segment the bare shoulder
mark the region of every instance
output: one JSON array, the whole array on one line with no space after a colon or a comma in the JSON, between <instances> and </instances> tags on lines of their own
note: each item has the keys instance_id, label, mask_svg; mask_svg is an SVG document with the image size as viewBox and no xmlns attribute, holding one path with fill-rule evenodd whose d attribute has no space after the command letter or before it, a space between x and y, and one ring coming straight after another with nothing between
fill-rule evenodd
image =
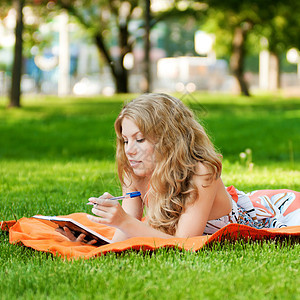
<instances>
[{"instance_id":1,"label":"bare shoulder","mask_svg":"<svg viewBox=\"0 0 300 300\"><path fill-rule=\"evenodd\" d=\"M205 164L201 162L198 162L196 166L195 173L193 177L193 181L197 186L202 187L200 186L206 187L216 182L217 181L213 178L212 177L212 170Z\"/></svg>"},{"instance_id":2,"label":"bare shoulder","mask_svg":"<svg viewBox=\"0 0 300 300\"><path fill-rule=\"evenodd\" d=\"M196 175L204 176L207 175L211 175L211 171L207 165L202 162L199 161L196 166Z\"/></svg>"}]
</instances>

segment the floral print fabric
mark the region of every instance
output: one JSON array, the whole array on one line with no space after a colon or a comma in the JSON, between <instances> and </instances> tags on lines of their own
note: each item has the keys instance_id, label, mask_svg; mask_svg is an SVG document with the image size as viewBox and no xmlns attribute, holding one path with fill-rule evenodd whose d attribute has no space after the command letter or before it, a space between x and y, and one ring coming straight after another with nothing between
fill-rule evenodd
<instances>
[{"instance_id":1,"label":"floral print fabric","mask_svg":"<svg viewBox=\"0 0 300 300\"><path fill-rule=\"evenodd\" d=\"M236 189L232 186L226 188L232 198L232 205L233 207L231 213L216 220L209 220L205 229L204 234L211 234L230 223L236 223L250 226L258 229L265 228L279 228L289 226L295 226L300 225L300 193L295 191L283 189L279 190L260 190L249 193L245 193Z\"/></svg>"}]
</instances>

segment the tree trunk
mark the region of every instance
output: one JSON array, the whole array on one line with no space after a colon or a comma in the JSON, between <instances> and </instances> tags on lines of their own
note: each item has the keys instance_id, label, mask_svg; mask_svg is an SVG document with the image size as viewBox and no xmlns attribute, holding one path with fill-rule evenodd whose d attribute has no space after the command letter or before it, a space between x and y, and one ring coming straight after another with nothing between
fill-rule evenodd
<instances>
[{"instance_id":1,"label":"tree trunk","mask_svg":"<svg viewBox=\"0 0 300 300\"><path fill-rule=\"evenodd\" d=\"M117 93L128 93L128 73L123 64L124 57L129 51L127 44L128 37L128 33L127 26L119 26L120 34L119 32L120 52L120 56L117 61L113 61L108 51L107 50L102 37L99 33L95 37L96 44L99 51L103 55L111 70L116 86Z\"/></svg>"},{"instance_id":2,"label":"tree trunk","mask_svg":"<svg viewBox=\"0 0 300 300\"><path fill-rule=\"evenodd\" d=\"M122 93L128 93L128 72L124 65L124 59L125 55L131 51L131 47L129 46L128 41L129 36L127 20L124 17L124 20L119 22L119 40L120 54L117 72L116 80L117 92Z\"/></svg>"},{"instance_id":3,"label":"tree trunk","mask_svg":"<svg viewBox=\"0 0 300 300\"><path fill-rule=\"evenodd\" d=\"M24 4L24 0L15 0L17 16L16 22L15 37L14 59L12 73L12 80L9 107L20 107L21 86L22 64L22 47L23 42L22 38L23 28L23 15L22 11Z\"/></svg>"},{"instance_id":4,"label":"tree trunk","mask_svg":"<svg viewBox=\"0 0 300 300\"><path fill-rule=\"evenodd\" d=\"M94 37L96 45L98 49L99 53L103 55L106 62L110 68L113 77L115 82L117 93L128 93L128 73L123 64L124 57L131 49L131 45L129 45L128 40L129 33L128 32L128 22L127 18L126 18L119 22L118 26L119 28L119 43L120 55L117 60L113 60L106 46L101 33L97 33ZM67 10L78 19L80 23L84 25L88 30L91 26L79 12L75 9L71 1L60 1L61 7ZM120 19L118 15L115 15L117 19ZM112 8L116 14L115 8ZM113 2L111 0L110 4Z\"/></svg>"},{"instance_id":5,"label":"tree trunk","mask_svg":"<svg viewBox=\"0 0 300 300\"><path fill-rule=\"evenodd\" d=\"M122 64L122 67L119 67L119 69L115 78L117 93L128 93L128 73L126 69L125 69Z\"/></svg>"},{"instance_id":6,"label":"tree trunk","mask_svg":"<svg viewBox=\"0 0 300 300\"><path fill-rule=\"evenodd\" d=\"M145 92L149 93L151 90L151 68L150 51L151 47L150 42L150 23L151 19L150 10L150 0L145 0L145 48L145 68L144 72L145 72L146 83Z\"/></svg>"},{"instance_id":7,"label":"tree trunk","mask_svg":"<svg viewBox=\"0 0 300 300\"><path fill-rule=\"evenodd\" d=\"M247 29L240 27L236 27L234 33L232 54L230 60L230 67L233 74L236 78L239 84L240 91L243 95L250 96L249 89L244 77L244 64L245 50L244 45L248 29Z\"/></svg>"}]
</instances>

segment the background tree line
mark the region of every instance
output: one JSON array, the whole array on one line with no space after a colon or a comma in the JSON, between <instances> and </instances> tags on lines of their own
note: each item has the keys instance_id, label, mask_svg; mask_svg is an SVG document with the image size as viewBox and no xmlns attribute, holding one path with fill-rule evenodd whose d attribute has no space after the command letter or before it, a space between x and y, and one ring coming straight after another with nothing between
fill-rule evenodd
<instances>
[{"instance_id":1,"label":"background tree line","mask_svg":"<svg viewBox=\"0 0 300 300\"><path fill-rule=\"evenodd\" d=\"M250 95L248 85L244 78L245 68L245 58L252 52L258 53L261 48L260 40L263 36L268 42L264 45L275 59L272 60L277 73L276 87L280 87L280 56L292 47L300 48L300 2L289 0L284 1L276 0L226 0L181 1L175 0L169 8L162 11L150 12L150 0L75 0L54 0L50 1L34 0L1 0L0 18L4 18L11 7L15 7L17 11L15 36L14 61L12 68L12 80L9 106L20 106L20 86L22 71L22 58L29 44L42 43L34 39L34 34L42 23L49 21L63 9L67 11L93 40L99 52L109 68L114 79L117 93L128 93L128 71L124 66L124 58L127 53L131 52L138 38L143 40L145 53L143 71L148 82L146 88L148 92L151 88L150 65L149 54L151 45L149 36L152 28L159 22L170 22L169 30L172 31L172 24L183 24L192 19L198 28L216 34L216 40L215 48L218 57L229 57L229 64L232 74L236 77L241 93L245 95ZM24 26L23 15L22 11L25 6L30 6L37 17L38 22L29 26ZM134 20L140 20L140 36L129 30L129 23ZM119 51L117 55L110 52L112 41L118 46ZM23 39L24 33L32 38L26 38L25 48ZM179 40L184 41L184 35Z\"/></svg>"}]
</instances>

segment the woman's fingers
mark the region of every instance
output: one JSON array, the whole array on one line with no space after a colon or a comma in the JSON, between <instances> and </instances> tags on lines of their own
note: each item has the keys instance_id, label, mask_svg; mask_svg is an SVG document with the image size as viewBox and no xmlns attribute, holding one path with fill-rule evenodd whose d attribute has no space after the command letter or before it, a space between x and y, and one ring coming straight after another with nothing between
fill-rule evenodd
<instances>
[{"instance_id":1,"label":"woman's fingers","mask_svg":"<svg viewBox=\"0 0 300 300\"><path fill-rule=\"evenodd\" d=\"M82 233L77 237L76 241L79 242L84 242L84 240L86 236L84 233Z\"/></svg>"},{"instance_id":2,"label":"woman's fingers","mask_svg":"<svg viewBox=\"0 0 300 300\"><path fill-rule=\"evenodd\" d=\"M114 224L113 220L113 216L109 215L108 217L104 217L100 216L98 217L90 215L87 215L88 219L93 222L97 223L111 226L116 227L118 227Z\"/></svg>"},{"instance_id":3,"label":"woman's fingers","mask_svg":"<svg viewBox=\"0 0 300 300\"><path fill-rule=\"evenodd\" d=\"M108 211L110 210L100 209L97 205L97 207L92 208L92 213L103 218L105 218L110 217L108 216L112 214Z\"/></svg>"},{"instance_id":4,"label":"woman's fingers","mask_svg":"<svg viewBox=\"0 0 300 300\"><path fill-rule=\"evenodd\" d=\"M99 204L108 205L112 205L114 201L109 201L109 199L113 197L112 195L108 193L104 193L103 195L98 198L94 197L89 198L88 200L90 203Z\"/></svg>"},{"instance_id":5,"label":"woman's fingers","mask_svg":"<svg viewBox=\"0 0 300 300\"><path fill-rule=\"evenodd\" d=\"M110 200L113 196L108 193L104 193L101 197L97 198L93 197L89 198L89 202L93 204L92 211L92 213L96 215L97 216L93 216L89 215L88 218L92 221L94 222L111 226L116 227L118 228L123 221L126 217L126 213L125 212L122 208L118 200Z\"/></svg>"},{"instance_id":6,"label":"woman's fingers","mask_svg":"<svg viewBox=\"0 0 300 300\"><path fill-rule=\"evenodd\" d=\"M94 239L90 241L86 244L90 245L93 245L97 243L97 240Z\"/></svg>"},{"instance_id":7,"label":"woman's fingers","mask_svg":"<svg viewBox=\"0 0 300 300\"><path fill-rule=\"evenodd\" d=\"M76 241L76 238L73 234L68 227L64 226L66 227L63 227L64 233L65 231L65 235L69 240L73 241Z\"/></svg>"},{"instance_id":8,"label":"woman's fingers","mask_svg":"<svg viewBox=\"0 0 300 300\"><path fill-rule=\"evenodd\" d=\"M77 241L76 237L74 235L70 230L69 228L65 226L66 227L60 227L56 228L56 231L60 233L65 236L68 240L75 242Z\"/></svg>"},{"instance_id":9,"label":"woman's fingers","mask_svg":"<svg viewBox=\"0 0 300 300\"><path fill-rule=\"evenodd\" d=\"M83 233L79 234L79 235L76 239L76 237L71 231L68 227L64 226L66 227L59 227L55 230L65 236L67 239L73 242L82 242L86 243L85 239L86 235ZM93 245L94 244L93 240L89 242L87 243ZM96 240L95 242L97 242Z\"/></svg>"},{"instance_id":10,"label":"woman's fingers","mask_svg":"<svg viewBox=\"0 0 300 300\"><path fill-rule=\"evenodd\" d=\"M65 236L66 238L66 235L64 229L62 227L58 227L54 230Z\"/></svg>"},{"instance_id":11,"label":"woman's fingers","mask_svg":"<svg viewBox=\"0 0 300 300\"><path fill-rule=\"evenodd\" d=\"M76 242L84 243L89 245L93 245L97 243L97 240L93 239L88 241L87 239L86 241L86 234L82 233L76 238L76 237L71 231L68 227L59 227L55 229L55 230L65 236L69 241Z\"/></svg>"},{"instance_id":12,"label":"woman's fingers","mask_svg":"<svg viewBox=\"0 0 300 300\"><path fill-rule=\"evenodd\" d=\"M120 204L115 202L114 203L110 203L114 201L111 201L107 200L107 202L99 204L95 204L92 208L92 210L94 209L101 210L101 211L114 213L115 212L117 208Z\"/></svg>"},{"instance_id":13,"label":"woman's fingers","mask_svg":"<svg viewBox=\"0 0 300 300\"><path fill-rule=\"evenodd\" d=\"M107 224L107 223L104 218L92 216L93 215L87 215L87 218L91 221L97 223L103 224Z\"/></svg>"}]
</instances>

